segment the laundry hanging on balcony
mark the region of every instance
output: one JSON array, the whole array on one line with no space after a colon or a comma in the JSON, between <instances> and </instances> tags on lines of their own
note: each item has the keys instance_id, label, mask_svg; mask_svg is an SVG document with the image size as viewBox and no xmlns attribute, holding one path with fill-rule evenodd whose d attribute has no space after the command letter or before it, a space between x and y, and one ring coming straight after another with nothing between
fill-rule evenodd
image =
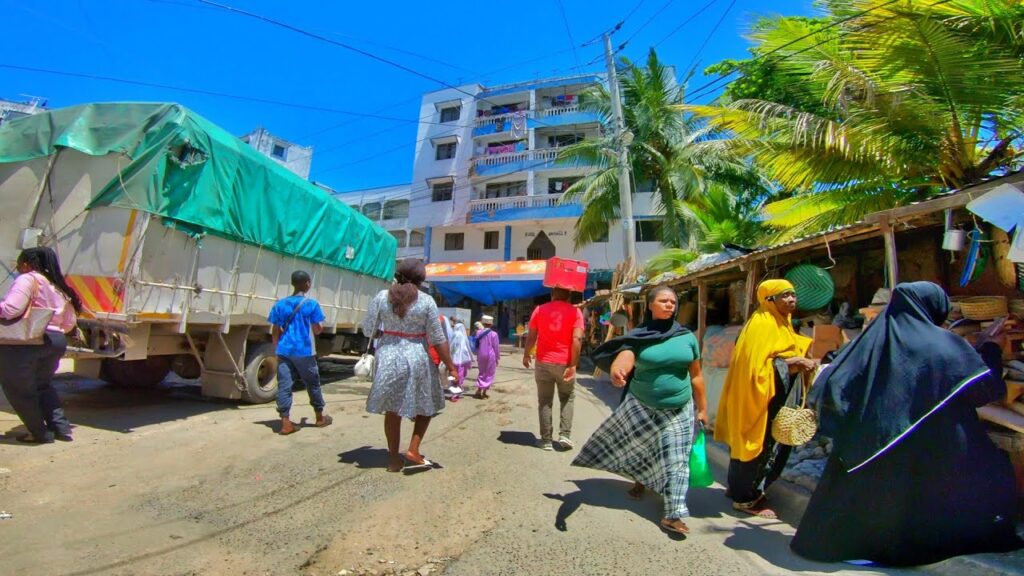
<instances>
[{"instance_id":1,"label":"laundry hanging on balcony","mask_svg":"<svg viewBox=\"0 0 1024 576\"><path fill-rule=\"evenodd\" d=\"M511 135L515 138L522 138L526 136L527 128L526 111L516 111L512 117Z\"/></svg>"}]
</instances>

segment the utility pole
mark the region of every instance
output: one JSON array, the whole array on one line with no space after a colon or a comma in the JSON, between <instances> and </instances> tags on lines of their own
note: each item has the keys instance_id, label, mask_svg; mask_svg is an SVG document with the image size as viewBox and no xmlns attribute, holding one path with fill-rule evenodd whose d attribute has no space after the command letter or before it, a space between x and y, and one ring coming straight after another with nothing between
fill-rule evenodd
<instances>
[{"instance_id":1,"label":"utility pole","mask_svg":"<svg viewBox=\"0 0 1024 576\"><path fill-rule=\"evenodd\" d=\"M632 138L632 134L626 134L621 106L621 100L619 92L619 85L615 68L610 34L605 33L604 37L605 49L605 57L608 76L608 81L615 127L615 140L618 150L619 174L618 178L620 206L620 217L625 238L624 247L624 257L628 266L636 265L636 253L634 224L629 176L628 153L627 147Z\"/></svg>"}]
</instances>

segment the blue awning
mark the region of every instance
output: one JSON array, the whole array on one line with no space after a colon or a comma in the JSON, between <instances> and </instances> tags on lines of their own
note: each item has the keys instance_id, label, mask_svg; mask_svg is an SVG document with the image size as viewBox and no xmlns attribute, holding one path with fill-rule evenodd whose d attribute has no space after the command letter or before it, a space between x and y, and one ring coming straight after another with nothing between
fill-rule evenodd
<instances>
[{"instance_id":1,"label":"blue awning","mask_svg":"<svg viewBox=\"0 0 1024 576\"><path fill-rule=\"evenodd\" d=\"M433 280L432 284L450 303L456 304L466 299L473 300L484 305L494 305L502 301L533 298L550 292L549 288L544 287L541 280L495 280L443 281Z\"/></svg>"}]
</instances>

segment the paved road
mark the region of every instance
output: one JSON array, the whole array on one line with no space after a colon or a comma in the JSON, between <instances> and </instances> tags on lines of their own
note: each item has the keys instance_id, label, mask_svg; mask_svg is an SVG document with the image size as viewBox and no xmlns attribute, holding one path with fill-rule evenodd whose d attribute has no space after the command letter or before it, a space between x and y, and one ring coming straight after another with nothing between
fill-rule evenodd
<instances>
[{"instance_id":1,"label":"paved road","mask_svg":"<svg viewBox=\"0 0 1024 576\"><path fill-rule=\"evenodd\" d=\"M411 570L456 575L505 574L559 575L564 574L809 574L884 573L850 566L810 564L789 553L790 524L734 516L720 484L690 492L692 536L676 541L658 529L662 503L656 495L636 503L623 496L630 484L618 478L568 466L574 453L544 452L533 447L537 425L532 376L509 359L502 364L492 398L481 402L468 397L448 407L430 428L423 451L444 468L411 475L386 473L381 418L362 411L368 385L350 378L353 358L326 362L328 408L336 423L328 429L306 428L288 438L271 433L277 417L272 405L246 406L200 398L196 387L179 385L150 390L117 389L94 382L62 381L61 389L70 418L77 424L74 443L32 447L12 441L21 425L4 401L0 409L0 508L14 515L0 522L0 573L25 575L158 574L279 574L398 573ZM583 441L610 411L618 392L586 378L577 398L575 437ZM313 417L301 391L292 418Z\"/></svg>"}]
</instances>

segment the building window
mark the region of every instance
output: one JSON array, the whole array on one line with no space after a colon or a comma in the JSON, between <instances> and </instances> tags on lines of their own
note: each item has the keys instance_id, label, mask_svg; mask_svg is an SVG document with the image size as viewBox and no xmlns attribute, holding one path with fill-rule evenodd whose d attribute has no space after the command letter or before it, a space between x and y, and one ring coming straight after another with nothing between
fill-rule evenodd
<instances>
[{"instance_id":1,"label":"building window","mask_svg":"<svg viewBox=\"0 0 1024 576\"><path fill-rule=\"evenodd\" d=\"M458 251L464 249L464 233L446 233L444 241L444 250L449 251Z\"/></svg>"},{"instance_id":2,"label":"building window","mask_svg":"<svg viewBox=\"0 0 1024 576\"><path fill-rule=\"evenodd\" d=\"M409 247L423 247L425 242L425 235L422 231L414 230L409 233L408 244Z\"/></svg>"},{"instance_id":3,"label":"building window","mask_svg":"<svg viewBox=\"0 0 1024 576\"><path fill-rule=\"evenodd\" d=\"M407 235L404 230L390 230L390 234L396 238L397 242L397 247L402 248L406 247L406 241Z\"/></svg>"},{"instance_id":4,"label":"building window","mask_svg":"<svg viewBox=\"0 0 1024 576\"><path fill-rule=\"evenodd\" d=\"M457 106L453 107L449 107L441 109L441 116L440 120L442 123L451 122L459 120L461 113L461 107Z\"/></svg>"},{"instance_id":5,"label":"building window","mask_svg":"<svg viewBox=\"0 0 1024 576\"><path fill-rule=\"evenodd\" d=\"M278 143L273 143L272 148L271 155L275 158L282 160L286 160L286 154L287 150L285 146Z\"/></svg>"},{"instance_id":6,"label":"building window","mask_svg":"<svg viewBox=\"0 0 1024 576\"><path fill-rule=\"evenodd\" d=\"M581 180L581 177L569 177L565 178L553 178L548 180L548 194L559 194L563 193L573 184Z\"/></svg>"},{"instance_id":7,"label":"building window","mask_svg":"<svg viewBox=\"0 0 1024 576\"><path fill-rule=\"evenodd\" d=\"M448 143L438 144L436 147L436 153L435 160L443 160L455 158L457 142L450 142Z\"/></svg>"},{"instance_id":8,"label":"building window","mask_svg":"<svg viewBox=\"0 0 1024 576\"><path fill-rule=\"evenodd\" d=\"M452 200L453 192L453 182L446 182L432 185L432 202L450 201Z\"/></svg>"},{"instance_id":9,"label":"building window","mask_svg":"<svg viewBox=\"0 0 1024 576\"><path fill-rule=\"evenodd\" d=\"M362 211L363 215L372 220L376 221L380 219L381 215L381 204L378 202L373 202L362 205Z\"/></svg>"},{"instance_id":10,"label":"building window","mask_svg":"<svg viewBox=\"0 0 1024 576\"><path fill-rule=\"evenodd\" d=\"M383 220L406 218L408 217L410 200L390 200L385 203L383 209Z\"/></svg>"},{"instance_id":11,"label":"building window","mask_svg":"<svg viewBox=\"0 0 1024 576\"><path fill-rule=\"evenodd\" d=\"M484 235L484 250L495 250L499 248L499 231L486 231Z\"/></svg>"},{"instance_id":12,"label":"building window","mask_svg":"<svg viewBox=\"0 0 1024 576\"><path fill-rule=\"evenodd\" d=\"M562 134L550 136L548 138L548 143L549 147L554 148L572 145L584 140L584 134L580 133L574 133L572 134Z\"/></svg>"},{"instance_id":13,"label":"building window","mask_svg":"<svg viewBox=\"0 0 1024 576\"><path fill-rule=\"evenodd\" d=\"M660 241L661 234L662 222L658 220L639 220L635 222L635 242L656 242Z\"/></svg>"},{"instance_id":14,"label":"building window","mask_svg":"<svg viewBox=\"0 0 1024 576\"><path fill-rule=\"evenodd\" d=\"M527 195L527 184L525 180L518 182L505 182L501 183L487 184L485 190L483 198L488 199L523 196Z\"/></svg>"}]
</instances>

